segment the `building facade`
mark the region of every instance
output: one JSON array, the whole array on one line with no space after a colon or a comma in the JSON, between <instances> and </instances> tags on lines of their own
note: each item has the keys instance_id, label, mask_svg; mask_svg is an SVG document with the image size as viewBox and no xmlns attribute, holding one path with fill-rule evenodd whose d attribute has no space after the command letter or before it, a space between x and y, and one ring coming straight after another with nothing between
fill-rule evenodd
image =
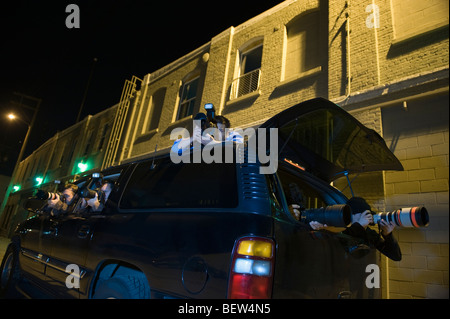
<instances>
[{"instance_id":1,"label":"building facade","mask_svg":"<svg viewBox=\"0 0 450 319\"><path fill-rule=\"evenodd\" d=\"M317 97L324 97L336 103L384 137L388 145L404 165L404 171L371 173L350 177L355 195L365 197L376 210L389 211L403 207L425 205L430 213L430 227L418 229L396 229L394 233L402 248L403 260L397 263L382 257L383 298L448 298L449 266L448 228L449 204L449 139L448 110L449 70L448 1L391 0L365 1L288 0L238 26L228 28L197 49L158 70L127 82L119 104L56 135L21 163L16 181L28 186L10 196L9 208L30 190L34 172L45 166L46 182L65 176L71 178L78 173L75 164L82 161L94 170L152 156L156 151L171 148L170 134L174 128L186 128L191 131L193 116L202 111L204 103L214 103L217 113L227 117L234 129L256 126L281 111L302 101ZM333 184L351 196L346 180L338 180ZM4 227L12 223L11 217L6 221L3 212L0 222Z\"/></svg>"}]
</instances>

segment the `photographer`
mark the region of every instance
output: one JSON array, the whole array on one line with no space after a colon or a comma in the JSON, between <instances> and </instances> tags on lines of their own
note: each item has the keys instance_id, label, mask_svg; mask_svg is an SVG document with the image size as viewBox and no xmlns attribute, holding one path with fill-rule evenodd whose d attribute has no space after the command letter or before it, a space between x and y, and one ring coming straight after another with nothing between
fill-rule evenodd
<instances>
[{"instance_id":1,"label":"photographer","mask_svg":"<svg viewBox=\"0 0 450 319\"><path fill-rule=\"evenodd\" d=\"M346 228L343 232L344 234L363 239L369 246L374 247L391 259L395 261L400 261L402 258L401 250L397 242L392 233L395 226L393 222L388 223L384 220L381 220L378 225L381 235L367 226L373 224L373 218L370 205L362 198L358 197L353 197L346 203L351 207L353 215L351 226Z\"/></svg>"},{"instance_id":2,"label":"photographer","mask_svg":"<svg viewBox=\"0 0 450 319\"><path fill-rule=\"evenodd\" d=\"M79 197L77 194L78 190L78 186L74 184L67 184L64 189L61 195L53 193L51 198L48 200L47 204L43 209L43 211L48 212L53 216L57 216L59 215L73 212L77 206L78 201Z\"/></svg>"},{"instance_id":3,"label":"photographer","mask_svg":"<svg viewBox=\"0 0 450 319\"><path fill-rule=\"evenodd\" d=\"M85 212L98 212L102 211L107 200L111 192L113 187L113 183L111 181L105 180L102 185L99 189L99 191L94 191L94 196L91 198L82 198L81 209Z\"/></svg>"},{"instance_id":4,"label":"photographer","mask_svg":"<svg viewBox=\"0 0 450 319\"><path fill-rule=\"evenodd\" d=\"M238 143L243 143L244 141L242 136L238 133L230 129L231 124L229 120L226 117L218 115L220 116L215 116L215 120L217 128L221 134L220 138L216 138L219 140L224 141L232 141Z\"/></svg>"}]
</instances>

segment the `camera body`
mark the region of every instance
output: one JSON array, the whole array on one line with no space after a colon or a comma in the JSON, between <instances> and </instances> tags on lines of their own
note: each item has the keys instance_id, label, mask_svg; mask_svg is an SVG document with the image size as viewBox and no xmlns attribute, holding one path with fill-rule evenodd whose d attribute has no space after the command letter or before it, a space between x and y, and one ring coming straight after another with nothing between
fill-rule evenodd
<instances>
[{"instance_id":1,"label":"camera body","mask_svg":"<svg viewBox=\"0 0 450 319\"><path fill-rule=\"evenodd\" d=\"M206 112L206 114L202 112L197 113L194 118L194 120L200 120L201 122L201 127L202 131L207 128L214 127L216 123L215 116L216 111L215 110L214 105L211 103L206 103L204 107Z\"/></svg>"},{"instance_id":2,"label":"camera body","mask_svg":"<svg viewBox=\"0 0 450 319\"><path fill-rule=\"evenodd\" d=\"M90 199L95 198L96 194L97 195L98 201L103 202L105 197L105 195L103 191L98 188L94 189L84 188L84 187L80 189L78 193L81 198L85 198Z\"/></svg>"},{"instance_id":3,"label":"camera body","mask_svg":"<svg viewBox=\"0 0 450 319\"><path fill-rule=\"evenodd\" d=\"M99 202L104 202L105 196L105 194L101 189L103 178L103 176L99 173L93 173L91 179L87 185L79 189L78 192L79 197L84 198L90 199L95 198L96 194Z\"/></svg>"}]
</instances>

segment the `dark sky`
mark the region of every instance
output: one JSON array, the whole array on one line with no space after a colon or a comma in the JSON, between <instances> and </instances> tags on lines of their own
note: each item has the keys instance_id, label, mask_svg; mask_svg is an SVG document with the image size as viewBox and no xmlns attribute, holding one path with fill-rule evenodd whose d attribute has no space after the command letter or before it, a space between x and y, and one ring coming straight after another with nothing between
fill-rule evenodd
<instances>
[{"instance_id":1,"label":"dark sky","mask_svg":"<svg viewBox=\"0 0 450 319\"><path fill-rule=\"evenodd\" d=\"M218 1L97 1L93 0L77 1L1 1L0 8L0 174L10 175L27 130L25 123L8 121L5 117L8 111L14 111L30 122L33 113L17 106L20 98L14 92L20 93L43 99L27 148L25 157L59 131L75 123L92 68L94 58L97 58L82 114L81 119L88 115L97 113L119 102L124 81L135 75L142 79L145 74L155 71L206 43L213 37L231 26L236 26L282 2L273 0L244 1L240 0ZM67 17L66 8L71 3L77 4L80 10L80 29L67 29L65 22ZM34 101L24 100L28 105L33 105Z\"/></svg>"}]
</instances>

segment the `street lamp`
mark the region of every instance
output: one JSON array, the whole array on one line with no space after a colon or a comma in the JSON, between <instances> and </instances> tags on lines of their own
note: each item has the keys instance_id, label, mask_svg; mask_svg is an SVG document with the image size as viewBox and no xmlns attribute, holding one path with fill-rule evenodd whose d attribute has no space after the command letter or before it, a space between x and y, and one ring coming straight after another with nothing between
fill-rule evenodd
<instances>
[{"instance_id":1,"label":"street lamp","mask_svg":"<svg viewBox=\"0 0 450 319\"><path fill-rule=\"evenodd\" d=\"M0 208L0 220L3 213L10 194L13 189L16 175L18 166L21 161L25 151L27 143L39 109L40 105L42 101L41 99L29 96L19 93L13 93L21 97L20 102L20 106L30 109L34 111L32 119L30 123L28 123L20 118L16 116L12 113L8 114L8 118L11 120L19 119L20 120L27 124L28 128L18 157L12 174L11 179ZM37 102L37 105L35 107L31 107L22 103L23 98Z\"/></svg>"}]
</instances>

